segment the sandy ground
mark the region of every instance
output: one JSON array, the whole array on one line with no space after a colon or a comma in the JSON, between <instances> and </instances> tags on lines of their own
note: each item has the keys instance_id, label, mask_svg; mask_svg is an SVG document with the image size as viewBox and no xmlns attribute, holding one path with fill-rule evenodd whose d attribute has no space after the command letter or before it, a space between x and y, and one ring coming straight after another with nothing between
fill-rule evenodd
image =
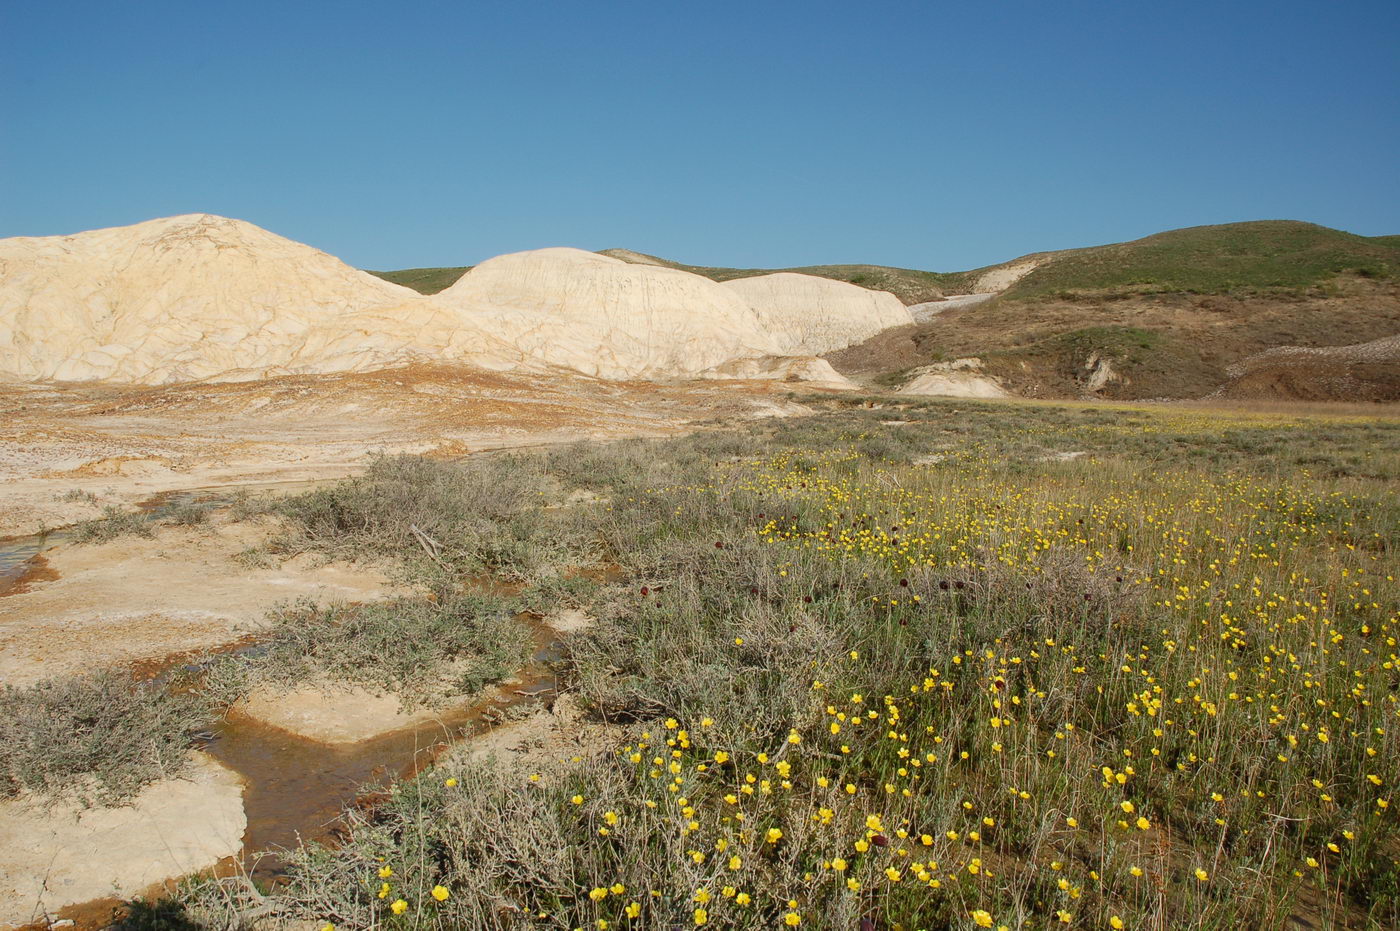
<instances>
[{"instance_id":1,"label":"sandy ground","mask_svg":"<svg viewBox=\"0 0 1400 931\"><path fill-rule=\"evenodd\" d=\"M239 851L246 823L242 803L243 786L235 774L199 753L191 752L191 764L181 777L152 783L126 806L114 808L82 808L74 802L49 809L26 799L0 801L0 928L16 927L41 919L65 906L110 897L130 897L163 880L208 868Z\"/></svg>"},{"instance_id":2,"label":"sandy ground","mask_svg":"<svg viewBox=\"0 0 1400 931\"><path fill-rule=\"evenodd\" d=\"M663 435L684 431L697 421L806 413L805 409L785 398L794 386L757 380L686 382L673 385L490 373L445 366L420 366L369 373L320 376L292 376L251 382L153 387L0 385L0 537L26 534L92 517L106 504L129 505L165 491L339 478L357 472L374 452L410 452L452 456L487 449L539 445L630 435ZM76 491L94 495L95 501L68 493Z\"/></svg>"},{"instance_id":3,"label":"sandy ground","mask_svg":"<svg viewBox=\"0 0 1400 931\"><path fill-rule=\"evenodd\" d=\"M46 678L157 660L174 654L225 645L259 628L269 608L279 603L307 597L321 601L365 601L395 592L382 572L371 567L321 563L316 557L300 556L273 568L250 568L237 560L238 553L262 541L272 530L266 523L236 522L218 514L206 524L189 527L160 526L153 538L126 536L104 544L61 544L45 552L49 580L32 581L20 591L0 597L0 683L21 686Z\"/></svg>"}]
</instances>

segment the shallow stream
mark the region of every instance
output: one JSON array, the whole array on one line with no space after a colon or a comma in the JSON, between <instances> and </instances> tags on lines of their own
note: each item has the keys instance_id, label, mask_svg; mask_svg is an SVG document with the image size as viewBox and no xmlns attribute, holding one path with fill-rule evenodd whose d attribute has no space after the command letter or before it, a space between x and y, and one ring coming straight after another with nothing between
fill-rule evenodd
<instances>
[{"instance_id":1,"label":"shallow stream","mask_svg":"<svg viewBox=\"0 0 1400 931\"><path fill-rule=\"evenodd\" d=\"M536 649L525 667L472 702L444 713L438 719L387 733L355 744L327 744L303 738L234 711L195 738L198 749L240 774L245 784L244 805L247 820L239 866L261 882L276 882L287 865L274 851L313 841L336 843L341 813L351 806L373 807L375 796L363 794L395 779L412 778L452 742L485 733L514 707L549 699L557 687L553 665L561 657L558 636L537 614L516 614L516 620L530 628ZM0 596L24 591L29 583L58 577L44 554L73 537L71 527L33 536L0 540ZM193 502L218 506L228 505L233 497L226 491L201 489L160 494L138 505L154 521L176 508ZM142 680L163 679L177 671L199 674L189 655L136 665L132 673ZM257 651L256 639L245 639L220 652ZM61 911L68 916L90 915L102 910L75 906ZM105 925L81 919L77 930ZM268 487L289 490L289 482Z\"/></svg>"}]
</instances>

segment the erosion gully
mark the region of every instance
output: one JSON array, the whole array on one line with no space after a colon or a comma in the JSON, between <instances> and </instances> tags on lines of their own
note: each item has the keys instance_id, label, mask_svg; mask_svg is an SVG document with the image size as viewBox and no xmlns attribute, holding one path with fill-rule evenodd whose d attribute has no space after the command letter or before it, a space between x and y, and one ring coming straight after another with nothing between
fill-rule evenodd
<instances>
[{"instance_id":1,"label":"erosion gully","mask_svg":"<svg viewBox=\"0 0 1400 931\"><path fill-rule=\"evenodd\" d=\"M536 649L523 668L470 703L444 712L436 719L352 744L328 744L306 739L263 723L231 709L209 729L195 736L195 747L239 774L245 784L244 805L247 823L239 860L222 863L214 872L226 875L241 872L265 886L275 885L286 875L287 861L278 853L308 841L334 845L345 837L341 815L350 808L372 809L378 798L374 790L394 780L414 778L453 742L478 736L494 727L515 706L549 701L558 688L554 666L563 654L556 632L536 613L520 612L514 618L529 629ZM72 537L67 529L34 536L0 540L0 596L20 593L33 583L59 577L43 554ZM62 908L54 918L74 922L62 927L83 931L109 926L122 903L114 898ZM135 679L163 681L178 673L198 675L210 653L180 654L133 667ZM174 507L193 501L219 506L229 503L229 496L189 490L155 497L140 506L155 521ZM220 654L254 652L260 648L254 635L215 651ZM518 590L482 578L471 583L499 594L516 594ZM169 882L148 890L147 898L160 894ZM49 929L47 921L20 930Z\"/></svg>"}]
</instances>

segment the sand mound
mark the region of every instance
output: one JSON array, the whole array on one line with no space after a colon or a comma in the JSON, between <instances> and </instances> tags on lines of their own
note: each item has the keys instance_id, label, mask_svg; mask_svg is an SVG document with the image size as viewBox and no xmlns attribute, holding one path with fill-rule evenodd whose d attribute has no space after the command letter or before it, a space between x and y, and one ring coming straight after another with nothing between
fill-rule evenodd
<instances>
[{"instance_id":1,"label":"sand mound","mask_svg":"<svg viewBox=\"0 0 1400 931\"><path fill-rule=\"evenodd\" d=\"M910 324L914 321L907 308L893 294L870 290L841 281L794 273L776 273L727 281L721 286L738 295L754 309L762 323L777 339L785 355L816 355L844 348L863 341L888 328Z\"/></svg>"},{"instance_id":2,"label":"sand mound","mask_svg":"<svg viewBox=\"0 0 1400 931\"><path fill-rule=\"evenodd\" d=\"M894 296L812 276L777 274L724 285L678 269L635 264L573 248L544 249L491 258L431 298L349 267L334 257L243 222L201 213L67 236L0 240L0 381L103 381L142 384L245 380L275 376L369 371L427 361L468 365L493 371L563 369L609 380L717 376L739 363L811 355L858 341L882 329L911 321ZM834 381L821 367L773 363L767 369L794 380Z\"/></svg>"},{"instance_id":3,"label":"sand mound","mask_svg":"<svg viewBox=\"0 0 1400 931\"><path fill-rule=\"evenodd\" d=\"M571 248L549 248L500 256L481 263L433 299L463 315L495 322L521 352L546 363L605 378L653 378L695 374L736 359L785 354L744 300L708 279L679 270L624 262L618 259Z\"/></svg>"}]
</instances>

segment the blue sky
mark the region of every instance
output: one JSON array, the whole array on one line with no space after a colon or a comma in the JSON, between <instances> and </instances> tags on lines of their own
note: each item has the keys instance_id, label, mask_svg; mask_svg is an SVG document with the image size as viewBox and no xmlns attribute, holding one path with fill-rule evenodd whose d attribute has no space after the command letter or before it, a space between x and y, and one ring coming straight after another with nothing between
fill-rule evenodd
<instances>
[{"instance_id":1,"label":"blue sky","mask_svg":"<svg viewBox=\"0 0 1400 931\"><path fill-rule=\"evenodd\" d=\"M866 261L949 271L1036 251L1136 238L1166 228L1249 219L1300 218L1369 235L1400 232L1400 2L1381 2L1015 2L560 2L420 3L11 1L0 8L0 236L58 234L181 213L211 212L245 219L368 268L474 263L493 254L549 245L632 248L694 263L763 266Z\"/></svg>"}]
</instances>

